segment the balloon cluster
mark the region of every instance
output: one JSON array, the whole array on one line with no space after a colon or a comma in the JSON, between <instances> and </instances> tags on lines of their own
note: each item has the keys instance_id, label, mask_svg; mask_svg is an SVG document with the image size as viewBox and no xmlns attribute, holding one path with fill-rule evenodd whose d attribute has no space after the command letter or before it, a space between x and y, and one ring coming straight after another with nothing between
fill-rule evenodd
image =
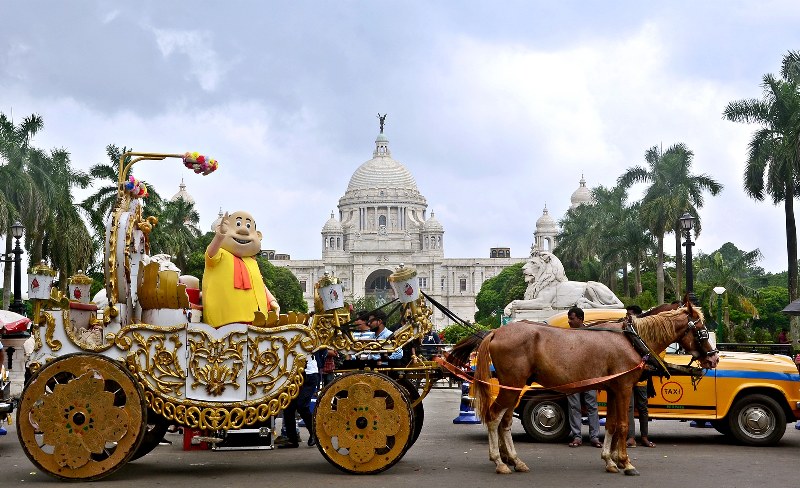
<instances>
[{"instance_id":1,"label":"balloon cluster","mask_svg":"<svg viewBox=\"0 0 800 488\"><path fill-rule=\"evenodd\" d=\"M200 154L197 152L186 152L183 158L183 162L186 167L193 170L195 173L200 174L207 175L213 172L218 168L218 164L217 160L208 157Z\"/></svg>"},{"instance_id":2,"label":"balloon cluster","mask_svg":"<svg viewBox=\"0 0 800 488\"><path fill-rule=\"evenodd\" d=\"M126 191L130 192L134 198L143 198L148 196L148 191L146 185L133 177L134 176L129 176L128 180L125 184Z\"/></svg>"}]
</instances>

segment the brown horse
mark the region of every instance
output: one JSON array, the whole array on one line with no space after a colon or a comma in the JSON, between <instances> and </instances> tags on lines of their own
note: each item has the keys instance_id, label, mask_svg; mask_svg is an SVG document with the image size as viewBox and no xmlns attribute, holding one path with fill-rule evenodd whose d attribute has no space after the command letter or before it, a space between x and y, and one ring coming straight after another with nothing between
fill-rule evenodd
<instances>
[{"instance_id":1,"label":"brown horse","mask_svg":"<svg viewBox=\"0 0 800 488\"><path fill-rule=\"evenodd\" d=\"M623 323L611 322L581 329L565 329L528 322L514 322L486 334L478 348L474 384L478 415L488 428L490 460L496 463L496 473L511 473L507 464L512 464L516 471L529 471L527 465L517 456L510 432L513 411L523 387L535 381L544 387L567 393L601 388L607 390L608 404L605 438L601 456L608 472L618 472L620 467L629 475L638 475L627 454L628 409L632 388L640 380L642 359L622 332ZM677 342L705 368L715 368L718 361L717 351L709 343L701 312L688 302L682 308L632 320L633 326L652 351L660 354L670 343ZM478 339L474 337L466 339L454 347L450 357L454 362L469 355ZM490 387L490 362L494 365L495 375L501 386L498 396L492 402ZM616 330L591 330L599 328Z\"/></svg>"}]
</instances>

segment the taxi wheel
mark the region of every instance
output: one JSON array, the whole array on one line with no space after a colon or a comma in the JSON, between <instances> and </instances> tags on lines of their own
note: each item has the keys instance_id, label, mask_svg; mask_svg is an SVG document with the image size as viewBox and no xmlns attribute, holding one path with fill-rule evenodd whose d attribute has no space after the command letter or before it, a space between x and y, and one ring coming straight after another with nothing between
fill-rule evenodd
<instances>
[{"instance_id":1,"label":"taxi wheel","mask_svg":"<svg viewBox=\"0 0 800 488\"><path fill-rule=\"evenodd\" d=\"M570 430L568 412L565 404L550 400L538 401L535 399L530 399L526 404L523 411L521 420L526 433L538 442L559 442L566 438Z\"/></svg>"},{"instance_id":2,"label":"taxi wheel","mask_svg":"<svg viewBox=\"0 0 800 488\"><path fill-rule=\"evenodd\" d=\"M777 444L784 434L786 427L786 415L780 405L771 397L760 394L752 394L739 399L734 405L729 413L728 420L731 432L735 439L744 444L754 446L769 446Z\"/></svg>"}]
</instances>

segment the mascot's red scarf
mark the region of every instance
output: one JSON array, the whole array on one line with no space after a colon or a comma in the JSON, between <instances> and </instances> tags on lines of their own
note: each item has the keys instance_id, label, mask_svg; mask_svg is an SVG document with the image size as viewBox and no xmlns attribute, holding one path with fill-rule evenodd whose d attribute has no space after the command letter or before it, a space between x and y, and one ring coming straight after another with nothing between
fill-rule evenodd
<instances>
[{"instance_id":1,"label":"mascot's red scarf","mask_svg":"<svg viewBox=\"0 0 800 488\"><path fill-rule=\"evenodd\" d=\"M234 288L237 289L248 290L252 288L250 277L245 263L240 257L233 255L234 261Z\"/></svg>"}]
</instances>

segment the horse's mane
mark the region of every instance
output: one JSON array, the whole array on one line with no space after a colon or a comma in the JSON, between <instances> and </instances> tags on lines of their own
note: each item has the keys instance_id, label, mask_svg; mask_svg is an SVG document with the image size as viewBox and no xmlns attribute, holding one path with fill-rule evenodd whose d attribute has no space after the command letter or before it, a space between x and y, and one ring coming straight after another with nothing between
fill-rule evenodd
<instances>
[{"instance_id":1,"label":"horse's mane","mask_svg":"<svg viewBox=\"0 0 800 488\"><path fill-rule=\"evenodd\" d=\"M675 318L687 314L687 307L682 307L675 310L664 312L654 315L631 319L640 336L648 345L656 343L671 342L674 337L674 328L672 328L672 323ZM696 307L691 310L698 315L701 322L705 322L702 312Z\"/></svg>"}]
</instances>

